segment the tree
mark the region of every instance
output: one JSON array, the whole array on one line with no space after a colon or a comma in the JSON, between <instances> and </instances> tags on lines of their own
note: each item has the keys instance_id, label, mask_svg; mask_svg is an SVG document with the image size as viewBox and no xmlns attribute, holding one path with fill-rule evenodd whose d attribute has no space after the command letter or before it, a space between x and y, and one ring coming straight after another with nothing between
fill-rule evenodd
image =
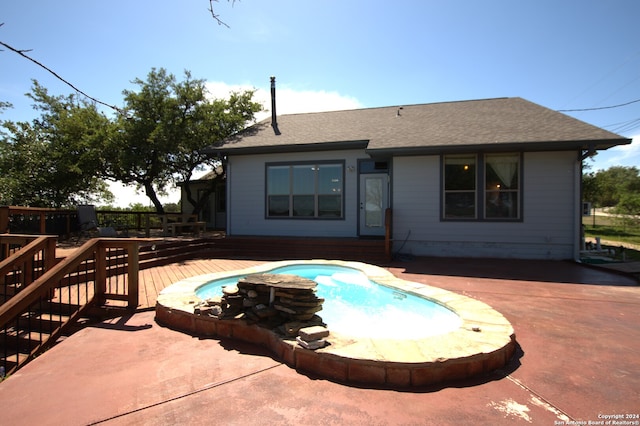
<instances>
[{"instance_id":1,"label":"tree","mask_svg":"<svg viewBox=\"0 0 640 426\"><path fill-rule=\"evenodd\" d=\"M218 0L209 0L209 11L214 20L219 24L217 25L222 25L228 28L229 28L229 25L228 25L220 19L220 15L215 13L213 5L213 2L218 2ZM231 4L235 4L235 0L233 0Z\"/></svg>"},{"instance_id":2,"label":"tree","mask_svg":"<svg viewBox=\"0 0 640 426\"><path fill-rule=\"evenodd\" d=\"M640 191L640 172L637 167L613 166L606 170L599 170L596 172L590 172L583 175L582 180L583 196L585 200L593 202L596 206L603 207L611 207L618 206L623 200L626 205L633 206L633 199Z\"/></svg>"},{"instance_id":3,"label":"tree","mask_svg":"<svg viewBox=\"0 0 640 426\"><path fill-rule=\"evenodd\" d=\"M66 207L83 202L90 202L103 199L110 200L111 194L107 189L105 183L97 172L101 163L100 143L107 135L111 126L108 118L98 112L94 103L77 99L74 95L64 96L52 96L34 80L32 91L28 96L34 101L34 108L42 114L30 123L26 122L3 122L4 133L0 147L0 200L6 204L46 207Z\"/></svg>"},{"instance_id":4,"label":"tree","mask_svg":"<svg viewBox=\"0 0 640 426\"><path fill-rule=\"evenodd\" d=\"M228 99L216 99L210 102L200 104L192 118L192 128L194 132L185 141L185 148L182 155L176 159L176 173L178 180L186 183L191 180L195 171L202 171L207 165L213 169L215 177L207 189L201 193L196 201L188 184L183 186L187 201L194 207L191 214L198 214L202 209L210 194L215 191L217 179L225 176L221 159L203 153L202 149L213 143L221 140L238 132L246 127L247 123L254 119L254 114L262 110L262 106L252 101L254 91L245 91L240 93L236 92L232 93ZM204 83L200 81L199 87L204 90Z\"/></svg>"},{"instance_id":5,"label":"tree","mask_svg":"<svg viewBox=\"0 0 640 426\"><path fill-rule=\"evenodd\" d=\"M189 71L185 71L185 81L177 82L175 77L164 70L153 68L145 81L135 78L134 83L140 87L138 91L124 91L125 99L124 114L118 118L118 132L106 143L104 168L106 177L128 184L134 184L144 189L159 214L164 214L164 209L157 196L180 181L188 181L196 170L206 165L214 165L217 160L200 154L201 149L244 128L261 109L260 105L251 101L254 92L250 91L232 95L229 100L208 100L204 80L193 79Z\"/></svg>"},{"instance_id":6,"label":"tree","mask_svg":"<svg viewBox=\"0 0 640 426\"><path fill-rule=\"evenodd\" d=\"M616 213L626 215L631 215L636 216L640 215L640 194L636 193L627 193L622 195L620 201L616 207Z\"/></svg>"},{"instance_id":7,"label":"tree","mask_svg":"<svg viewBox=\"0 0 640 426\"><path fill-rule=\"evenodd\" d=\"M583 173L582 180L582 197L583 201L591 202L596 206L600 205L597 200L599 194L597 186L597 181L594 173L592 172Z\"/></svg>"},{"instance_id":8,"label":"tree","mask_svg":"<svg viewBox=\"0 0 640 426\"><path fill-rule=\"evenodd\" d=\"M596 205L602 207L609 207L616 206L626 194L637 194L640 190L640 171L635 167L613 166L606 170L600 170L594 173L588 173L583 176L583 192L585 200L591 201Z\"/></svg>"}]
</instances>

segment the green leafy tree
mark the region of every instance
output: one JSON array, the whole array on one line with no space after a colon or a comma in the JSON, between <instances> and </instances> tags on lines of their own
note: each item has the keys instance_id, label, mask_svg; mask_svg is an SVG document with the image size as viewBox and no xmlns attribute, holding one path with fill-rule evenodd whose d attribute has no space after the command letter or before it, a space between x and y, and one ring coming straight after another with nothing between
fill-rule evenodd
<instances>
[{"instance_id":1,"label":"green leafy tree","mask_svg":"<svg viewBox=\"0 0 640 426\"><path fill-rule=\"evenodd\" d=\"M179 181L186 182L191 180L195 171L201 171L207 167L213 168L215 177L207 188L200 192L198 200L192 193L189 185L183 185L187 201L194 207L192 213L197 215L204 206L209 196L215 189L217 185L217 180L224 176L224 172L221 159L202 152L203 148L232 135L245 128L248 122L253 121L255 113L262 110L262 105L251 101L255 91L245 91L240 93L236 92L232 93L228 99L217 99L199 104L192 116L190 126L192 130L190 137L185 138L184 148L181 155L176 159L176 174ZM203 90L202 94L206 97L204 90L204 81L197 82L198 91Z\"/></svg>"},{"instance_id":2,"label":"green leafy tree","mask_svg":"<svg viewBox=\"0 0 640 426\"><path fill-rule=\"evenodd\" d=\"M608 169L586 174L583 178L583 188L585 200L594 202L598 207L612 207L617 205L626 194L636 194L640 192L640 171L635 167L614 166Z\"/></svg>"},{"instance_id":3,"label":"green leafy tree","mask_svg":"<svg viewBox=\"0 0 640 426\"><path fill-rule=\"evenodd\" d=\"M593 203L595 206L599 206L599 195L595 173L591 172L583 173L582 180L582 197L584 201Z\"/></svg>"},{"instance_id":4,"label":"green leafy tree","mask_svg":"<svg viewBox=\"0 0 640 426\"><path fill-rule=\"evenodd\" d=\"M631 215L636 216L640 215L640 193L627 193L622 195L619 202L616 207L616 213L624 215Z\"/></svg>"},{"instance_id":5,"label":"green leafy tree","mask_svg":"<svg viewBox=\"0 0 640 426\"><path fill-rule=\"evenodd\" d=\"M184 80L180 82L165 70L153 68L145 81L137 79L133 82L140 87L138 91L125 91L125 114L118 118L118 131L105 147L105 174L110 178L128 184L134 184L143 189L159 213L163 215L164 209L158 197L180 181L188 181L195 171L207 165L214 165L217 160L200 154L201 149L244 128L254 117L255 112L261 110L261 106L251 101L252 91L232 95L229 100L208 100L204 80L192 79L190 72L186 71Z\"/></svg>"},{"instance_id":6,"label":"green leafy tree","mask_svg":"<svg viewBox=\"0 0 640 426\"><path fill-rule=\"evenodd\" d=\"M101 162L101 144L110 132L111 127L109 119L99 112L93 103L77 99L74 95L64 96L52 96L34 80L32 91L28 96L34 101L34 109L40 112L40 116L31 122L3 122L4 129L0 151L0 197L2 202L6 204L45 207L67 207L83 202L91 202L99 200L110 200L112 196L98 172Z\"/></svg>"}]
</instances>

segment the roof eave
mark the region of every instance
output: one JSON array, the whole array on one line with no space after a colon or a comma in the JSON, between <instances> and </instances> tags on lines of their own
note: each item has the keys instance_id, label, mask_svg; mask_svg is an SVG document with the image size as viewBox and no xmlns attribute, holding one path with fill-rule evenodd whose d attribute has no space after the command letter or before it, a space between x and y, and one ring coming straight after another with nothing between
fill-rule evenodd
<instances>
[{"instance_id":1,"label":"roof eave","mask_svg":"<svg viewBox=\"0 0 640 426\"><path fill-rule=\"evenodd\" d=\"M366 153L371 156L387 156L394 155L398 156L421 155L433 155L447 153L488 152L521 151L554 151L589 150L605 150L620 145L630 144L633 140L624 138L618 139L596 140L568 141L517 142L501 143L469 144L413 147L371 148L366 149Z\"/></svg>"},{"instance_id":2,"label":"roof eave","mask_svg":"<svg viewBox=\"0 0 640 426\"><path fill-rule=\"evenodd\" d=\"M235 147L228 146L212 147L205 148L203 152L208 154L229 155L245 155L260 154L279 153L302 152L311 152L356 149L365 149L370 141L367 140L359 140L355 141L324 142L320 143L296 144L255 146Z\"/></svg>"}]
</instances>

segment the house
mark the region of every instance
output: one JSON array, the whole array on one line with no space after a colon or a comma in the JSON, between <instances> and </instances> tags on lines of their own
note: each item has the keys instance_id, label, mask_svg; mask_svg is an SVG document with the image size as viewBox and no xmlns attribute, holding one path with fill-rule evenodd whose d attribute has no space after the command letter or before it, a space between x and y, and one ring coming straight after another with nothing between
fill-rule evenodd
<instances>
[{"instance_id":1,"label":"house","mask_svg":"<svg viewBox=\"0 0 640 426\"><path fill-rule=\"evenodd\" d=\"M276 116L275 111L275 90L272 84L272 116L206 150L226 158L227 194L227 236L382 238L385 232L385 209L392 210L392 252L423 256L441 256L558 259L578 259L581 246L581 187L582 161L595 152L631 142L623 137L520 98L501 98Z\"/></svg>"},{"instance_id":2,"label":"house","mask_svg":"<svg viewBox=\"0 0 640 426\"><path fill-rule=\"evenodd\" d=\"M220 167L208 172L197 180L189 180L188 183L182 182L178 184L181 194L181 201L182 211L186 213L192 212L195 206L189 201L187 194L187 187L190 189L192 199L199 203L204 197L206 199L198 215L198 220L206 223L206 229L224 229L226 225L226 192L225 177Z\"/></svg>"}]
</instances>

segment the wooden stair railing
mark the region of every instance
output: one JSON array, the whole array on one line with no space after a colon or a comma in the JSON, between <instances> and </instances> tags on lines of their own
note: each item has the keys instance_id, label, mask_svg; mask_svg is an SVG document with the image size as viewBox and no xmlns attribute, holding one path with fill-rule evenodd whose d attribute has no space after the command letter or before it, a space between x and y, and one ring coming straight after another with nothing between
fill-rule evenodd
<instances>
[{"instance_id":1,"label":"wooden stair railing","mask_svg":"<svg viewBox=\"0 0 640 426\"><path fill-rule=\"evenodd\" d=\"M134 239L116 239L96 238L88 241L74 253L64 259L36 279L0 306L0 375L11 374L55 342L72 325L86 314L90 308L104 306L108 301L119 307L136 308L138 304L138 241ZM117 305L124 301L126 306Z\"/></svg>"},{"instance_id":2,"label":"wooden stair railing","mask_svg":"<svg viewBox=\"0 0 640 426\"><path fill-rule=\"evenodd\" d=\"M37 236L4 234L0 236L0 249L2 253L2 259L0 263L0 306L36 279L54 266L56 262L55 252L56 248L56 236Z\"/></svg>"}]
</instances>

